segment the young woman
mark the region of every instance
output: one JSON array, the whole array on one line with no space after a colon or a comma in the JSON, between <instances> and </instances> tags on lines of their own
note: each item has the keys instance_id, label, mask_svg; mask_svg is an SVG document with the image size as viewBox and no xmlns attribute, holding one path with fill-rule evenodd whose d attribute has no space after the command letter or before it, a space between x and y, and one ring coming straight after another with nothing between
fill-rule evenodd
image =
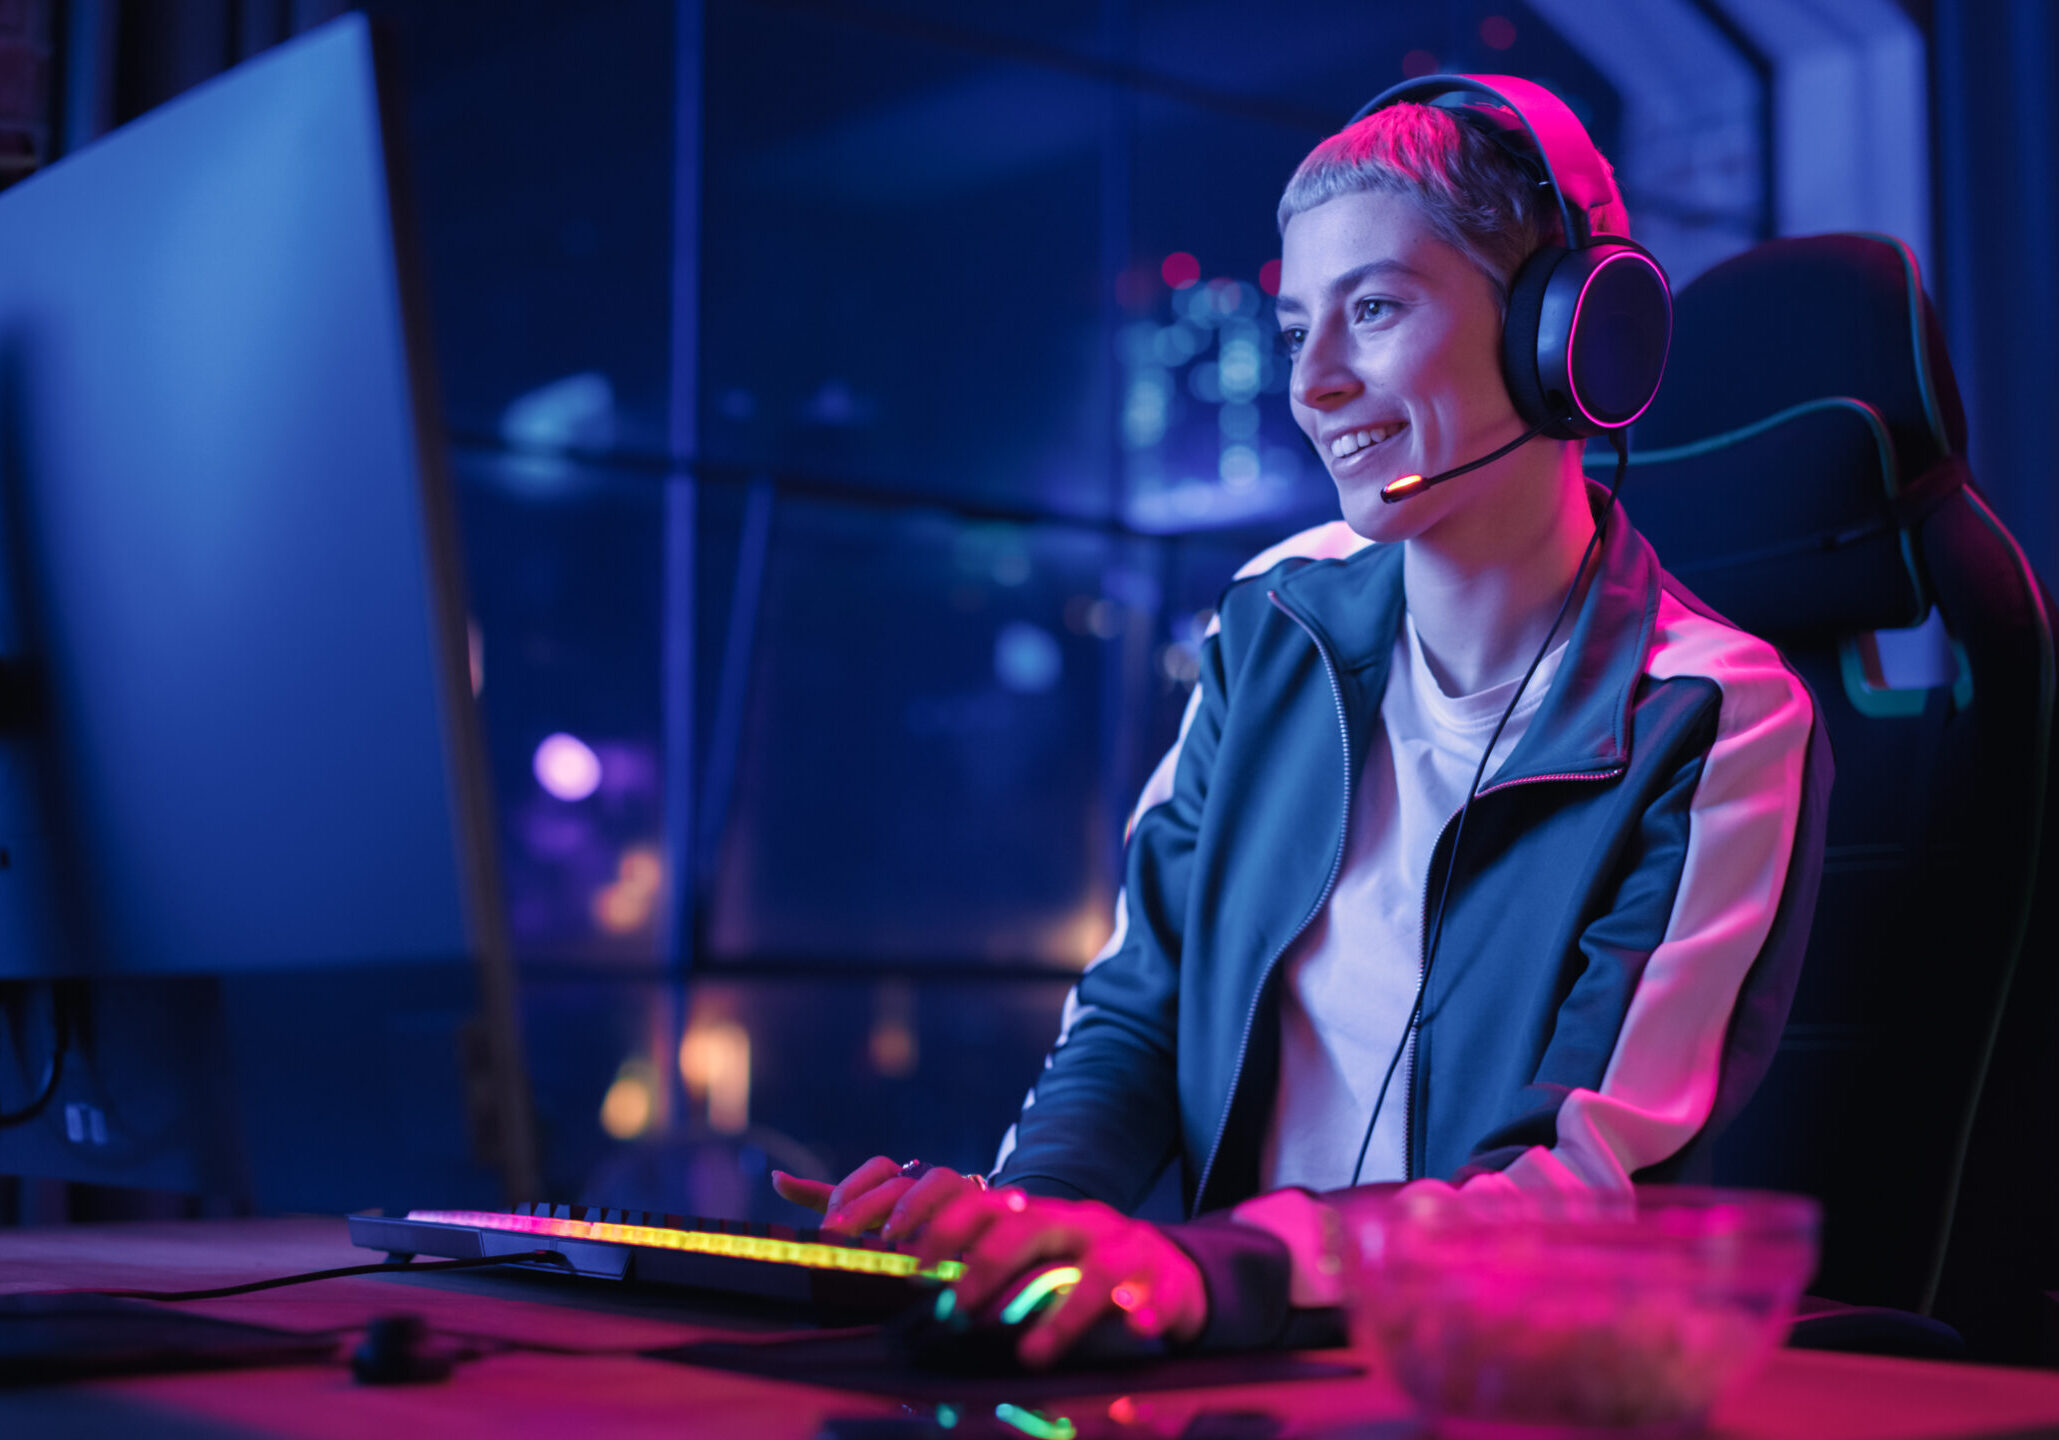
<instances>
[{"instance_id":1,"label":"young woman","mask_svg":"<svg viewBox=\"0 0 2059 1440\"><path fill-rule=\"evenodd\" d=\"M834 1187L780 1177L781 1194L825 1209L830 1226L916 1236L924 1253L968 1255L960 1301L974 1305L1034 1260L1067 1257L1085 1278L1021 1345L1026 1361L1048 1362L1114 1303L1138 1330L1212 1344L1262 1343L1279 1335L1290 1307L1334 1302L1334 1282L1314 1262L1312 1192L1404 1181L1502 1195L1625 1186L1690 1173L1764 1071L1785 1015L1814 903L1830 762L1808 691L1770 647L1701 609L1582 471L1580 444L1539 437L1463 477L1390 505L1381 487L1487 455L1526 432L1502 375L1509 283L1530 254L1560 239L1558 203L1489 117L1402 102L1379 110L1315 148L1281 200L1282 274L1277 310L1294 414L1336 481L1344 517L1258 557L1225 592L1179 742L1153 775L1133 821L1114 936L1068 1000L1061 1037L1000 1154L991 1182L875 1157ZM1166 1164L1178 1162L1192 1223L1157 1228L1128 1218Z\"/></svg>"}]
</instances>

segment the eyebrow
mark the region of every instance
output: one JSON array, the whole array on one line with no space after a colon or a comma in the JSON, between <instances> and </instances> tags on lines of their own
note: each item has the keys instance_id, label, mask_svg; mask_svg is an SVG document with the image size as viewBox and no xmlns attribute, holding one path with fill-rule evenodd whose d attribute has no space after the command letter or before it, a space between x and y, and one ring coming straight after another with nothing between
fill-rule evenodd
<instances>
[{"instance_id":1,"label":"eyebrow","mask_svg":"<svg viewBox=\"0 0 2059 1440\"><path fill-rule=\"evenodd\" d=\"M1328 288L1333 293L1349 291L1367 280L1384 275L1399 275L1427 283L1428 277L1418 270L1398 259L1384 258L1360 266L1338 277ZM1283 294L1277 297L1276 309L1304 314L1306 308L1297 298Z\"/></svg>"}]
</instances>

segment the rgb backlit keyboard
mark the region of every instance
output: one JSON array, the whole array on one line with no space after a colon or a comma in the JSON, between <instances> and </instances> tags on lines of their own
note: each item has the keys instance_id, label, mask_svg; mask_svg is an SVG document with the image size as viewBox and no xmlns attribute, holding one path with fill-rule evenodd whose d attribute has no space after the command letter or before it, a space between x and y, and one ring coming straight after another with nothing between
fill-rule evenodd
<instances>
[{"instance_id":1,"label":"rgb backlit keyboard","mask_svg":"<svg viewBox=\"0 0 2059 1440\"><path fill-rule=\"evenodd\" d=\"M519 1206L512 1211L411 1210L405 1218L359 1215L348 1217L353 1244L394 1254L466 1258L549 1249L563 1259L538 1269L570 1269L583 1275L803 1302L838 1309L889 1311L962 1274L962 1264L949 1260L923 1271L914 1257L890 1242L803 1228L599 1207L538 1204Z\"/></svg>"}]
</instances>

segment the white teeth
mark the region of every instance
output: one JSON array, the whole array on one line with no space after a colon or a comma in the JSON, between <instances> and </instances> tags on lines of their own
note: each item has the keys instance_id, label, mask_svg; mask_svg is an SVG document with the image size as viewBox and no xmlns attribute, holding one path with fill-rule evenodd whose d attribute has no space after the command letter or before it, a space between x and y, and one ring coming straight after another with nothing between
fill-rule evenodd
<instances>
[{"instance_id":1,"label":"white teeth","mask_svg":"<svg viewBox=\"0 0 2059 1440\"><path fill-rule=\"evenodd\" d=\"M1341 435L1332 440L1330 447L1333 458L1343 458L1391 437L1404 427L1406 422L1393 422L1387 424Z\"/></svg>"}]
</instances>

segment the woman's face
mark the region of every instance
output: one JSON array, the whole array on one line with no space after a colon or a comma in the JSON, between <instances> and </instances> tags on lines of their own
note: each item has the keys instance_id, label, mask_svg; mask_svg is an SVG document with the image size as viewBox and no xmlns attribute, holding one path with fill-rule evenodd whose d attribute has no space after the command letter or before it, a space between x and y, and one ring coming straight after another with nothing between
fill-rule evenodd
<instances>
[{"instance_id":1,"label":"woman's face","mask_svg":"<svg viewBox=\"0 0 2059 1440\"><path fill-rule=\"evenodd\" d=\"M1277 311L1283 347L1294 361L1289 395L1295 418L1323 458L1339 491L1344 517L1357 533L1378 541L1417 537L1460 506L1505 462L1391 506L1379 498L1380 487L1405 474L1430 475L1477 458L1523 432L1500 371L1502 311L1493 284L1463 254L1435 236L1412 201L1393 193L1355 193L1339 197L1291 218L1285 230Z\"/></svg>"}]
</instances>

